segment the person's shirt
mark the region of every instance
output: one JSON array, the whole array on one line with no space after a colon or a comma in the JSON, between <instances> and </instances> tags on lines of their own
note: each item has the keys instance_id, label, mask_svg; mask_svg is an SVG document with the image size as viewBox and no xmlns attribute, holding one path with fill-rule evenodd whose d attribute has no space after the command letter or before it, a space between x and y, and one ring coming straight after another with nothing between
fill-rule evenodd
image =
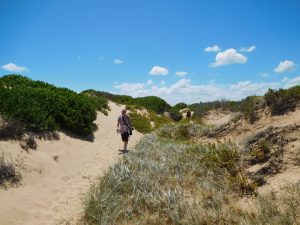
<instances>
[{"instance_id":1,"label":"person's shirt","mask_svg":"<svg viewBox=\"0 0 300 225\"><path fill-rule=\"evenodd\" d=\"M123 133L128 132L128 133L130 132L128 127L131 127L130 117L127 115L121 115L118 117L118 121L120 125L120 132ZM125 120L127 124L126 126L125 122L123 121ZM124 117L124 120L123 120L123 119Z\"/></svg>"}]
</instances>

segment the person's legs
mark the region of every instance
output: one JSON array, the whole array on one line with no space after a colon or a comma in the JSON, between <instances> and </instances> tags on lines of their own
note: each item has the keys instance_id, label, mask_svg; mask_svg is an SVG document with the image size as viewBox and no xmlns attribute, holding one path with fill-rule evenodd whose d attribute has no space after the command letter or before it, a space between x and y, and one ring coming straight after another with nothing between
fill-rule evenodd
<instances>
[{"instance_id":1,"label":"person's legs","mask_svg":"<svg viewBox=\"0 0 300 225\"><path fill-rule=\"evenodd\" d=\"M129 138L129 133L125 132L127 133L124 133L120 136L122 136L122 140L124 144L124 146L123 150L125 150L126 152Z\"/></svg>"},{"instance_id":2,"label":"person's legs","mask_svg":"<svg viewBox=\"0 0 300 225\"><path fill-rule=\"evenodd\" d=\"M128 141L124 141L124 149L126 152L127 149Z\"/></svg>"}]
</instances>

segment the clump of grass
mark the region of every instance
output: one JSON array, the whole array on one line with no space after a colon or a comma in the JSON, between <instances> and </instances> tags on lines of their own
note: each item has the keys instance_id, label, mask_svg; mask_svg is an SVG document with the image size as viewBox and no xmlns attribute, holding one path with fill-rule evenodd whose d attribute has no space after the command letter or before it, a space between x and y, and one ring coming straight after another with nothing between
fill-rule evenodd
<instances>
[{"instance_id":1,"label":"clump of grass","mask_svg":"<svg viewBox=\"0 0 300 225\"><path fill-rule=\"evenodd\" d=\"M249 161L253 164L266 162L270 157L270 145L267 141L263 140L258 143L258 148L255 149L250 152L251 160Z\"/></svg>"},{"instance_id":2,"label":"clump of grass","mask_svg":"<svg viewBox=\"0 0 300 225\"><path fill-rule=\"evenodd\" d=\"M20 172L16 170L16 168L13 162L8 162L5 158L3 153L1 157L0 155L0 187L2 187L6 188L9 186L17 185L21 182L22 178Z\"/></svg>"},{"instance_id":3,"label":"clump of grass","mask_svg":"<svg viewBox=\"0 0 300 225\"><path fill-rule=\"evenodd\" d=\"M131 118L132 126L138 131L142 133L150 133L152 130L150 122L150 120L146 117L137 113L133 112L129 113L129 115Z\"/></svg>"},{"instance_id":4,"label":"clump of grass","mask_svg":"<svg viewBox=\"0 0 300 225\"><path fill-rule=\"evenodd\" d=\"M190 140L194 138L203 136L206 133L210 130L210 127L206 125L202 125L195 123L190 123L189 121L183 122L183 121L176 124L168 124L163 126L159 129L157 131L157 135L162 138L166 138L176 140L182 141L185 140Z\"/></svg>"},{"instance_id":5,"label":"clump of grass","mask_svg":"<svg viewBox=\"0 0 300 225\"><path fill-rule=\"evenodd\" d=\"M250 224L272 224L276 225L289 224L299 224L300 218L300 182L295 184L290 184L282 188L282 194L278 195L271 193L261 196L260 195L255 203L257 206L257 213L251 217Z\"/></svg>"},{"instance_id":6,"label":"clump of grass","mask_svg":"<svg viewBox=\"0 0 300 225\"><path fill-rule=\"evenodd\" d=\"M236 197L237 187L230 178L233 174L237 177L240 172L234 164L238 158L237 153L231 144L209 145L198 145L192 146L168 141L161 141L154 135L148 135L137 145L135 151L126 155L120 162L110 169L106 175L92 187L85 200L85 213L84 218L87 224L221 224L224 216L229 217L224 219L237 221L229 214L228 199ZM239 194L244 192L239 189Z\"/></svg>"},{"instance_id":7,"label":"clump of grass","mask_svg":"<svg viewBox=\"0 0 300 225\"><path fill-rule=\"evenodd\" d=\"M173 122L168 116L162 115L158 115L153 111L149 110L149 115L150 121L154 122L154 124L155 128L159 128L163 126L164 125L169 124Z\"/></svg>"}]
</instances>

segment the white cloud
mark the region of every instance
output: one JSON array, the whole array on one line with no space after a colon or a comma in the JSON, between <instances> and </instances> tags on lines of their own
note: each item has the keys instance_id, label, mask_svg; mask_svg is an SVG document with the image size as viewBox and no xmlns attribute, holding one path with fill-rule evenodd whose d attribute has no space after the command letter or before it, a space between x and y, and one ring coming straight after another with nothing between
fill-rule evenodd
<instances>
[{"instance_id":1,"label":"white cloud","mask_svg":"<svg viewBox=\"0 0 300 225\"><path fill-rule=\"evenodd\" d=\"M152 75L163 75L163 76L168 74L169 73L168 69L160 66L155 66L150 70L149 74Z\"/></svg>"},{"instance_id":2,"label":"white cloud","mask_svg":"<svg viewBox=\"0 0 300 225\"><path fill-rule=\"evenodd\" d=\"M134 83L130 84L126 83L120 85L116 85L115 88L119 90L118 93L123 94L130 95L136 97L146 96L153 95L158 96L164 99L168 102L172 104L180 102L192 103L203 102L225 99L238 100L242 99L250 95L263 95L269 88L276 89L281 88L285 88L299 84L300 84L300 76L292 78L284 78L283 80L275 82L260 82L242 81L232 84L219 84L212 82L205 84L194 85L190 79L181 79L175 83L167 86L147 86L142 83Z\"/></svg>"},{"instance_id":3,"label":"white cloud","mask_svg":"<svg viewBox=\"0 0 300 225\"><path fill-rule=\"evenodd\" d=\"M216 56L215 62L210 64L209 66L212 67L217 67L226 65L231 64L242 64L247 62L247 57L237 52L235 49L231 48L219 53Z\"/></svg>"},{"instance_id":4,"label":"white cloud","mask_svg":"<svg viewBox=\"0 0 300 225\"><path fill-rule=\"evenodd\" d=\"M242 52L251 52L255 50L256 48L256 46L254 45L247 48L244 48L244 47L239 50Z\"/></svg>"},{"instance_id":5,"label":"white cloud","mask_svg":"<svg viewBox=\"0 0 300 225\"><path fill-rule=\"evenodd\" d=\"M272 76L269 74L271 73L262 72L260 73L258 73L258 75L264 78Z\"/></svg>"},{"instance_id":6,"label":"white cloud","mask_svg":"<svg viewBox=\"0 0 300 225\"><path fill-rule=\"evenodd\" d=\"M116 59L112 62L115 64L122 64L123 62L123 61L119 59Z\"/></svg>"},{"instance_id":7,"label":"white cloud","mask_svg":"<svg viewBox=\"0 0 300 225\"><path fill-rule=\"evenodd\" d=\"M19 66L13 63L9 63L7 64L2 66L2 69L12 72L28 72L29 70L28 68L21 66Z\"/></svg>"},{"instance_id":8,"label":"white cloud","mask_svg":"<svg viewBox=\"0 0 300 225\"><path fill-rule=\"evenodd\" d=\"M287 77L285 77L282 81L283 85L284 83L283 88L288 88L296 85L300 85L300 76L296 77L295 77L291 79Z\"/></svg>"},{"instance_id":9,"label":"white cloud","mask_svg":"<svg viewBox=\"0 0 300 225\"><path fill-rule=\"evenodd\" d=\"M289 72L295 70L296 65L295 64L293 61L285 60L286 61L281 61L278 66L274 69L274 72L281 73L285 72Z\"/></svg>"},{"instance_id":10,"label":"white cloud","mask_svg":"<svg viewBox=\"0 0 300 225\"><path fill-rule=\"evenodd\" d=\"M221 48L217 45L212 45L214 46L210 46L204 49L205 52L217 52L221 51Z\"/></svg>"},{"instance_id":11,"label":"white cloud","mask_svg":"<svg viewBox=\"0 0 300 225\"><path fill-rule=\"evenodd\" d=\"M160 85L162 85L162 86L166 84L166 81L162 80L160 81Z\"/></svg>"},{"instance_id":12,"label":"white cloud","mask_svg":"<svg viewBox=\"0 0 300 225\"><path fill-rule=\"evenodd\" d=\"M188 73L183 71L179 71L174 74L177 76L182 77L187 75Z\"/></svg>"},{"instance_id":13,"label":"white cloud","mask_svg":"<svg viewBox=\"0 0 300 225\"><path fill-rule=\"evenodd\" d=\"M153 85L153 81L152 80L148 80L147 83L148 86Z\"/></svg>"},{"instance_id":14,"label":"white cloud","mask_svg":"<svg viewBox=\"0 0 300 225\"><path fill-rule=\"evenodd\" d=\"M145 85L144 83L124 83L116 85L115 84L115 88L123 90L131 94L131 93L135 93L134 92L142 89L146 86Z\"/></svg>"}]
</instances>

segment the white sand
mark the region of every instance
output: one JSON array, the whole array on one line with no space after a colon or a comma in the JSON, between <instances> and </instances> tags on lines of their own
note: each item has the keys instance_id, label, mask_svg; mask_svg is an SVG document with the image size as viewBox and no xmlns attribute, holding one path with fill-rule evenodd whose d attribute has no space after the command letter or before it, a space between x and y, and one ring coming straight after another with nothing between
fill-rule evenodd
<instances>
[{"instance_id":1,"label":"white sand","mask_svg":"<svg viewBox=\"0 0 300 225\"><path fill-rule=\"evenodd\" d=\"M11 188L7 190L0 189L0 225L36 225L75 224L82 215L82 198L89 188L91 184L97 176L102 174L121 157L118 150L122 148L122 142L120 136L116 132L116 127L117 119L122 107L110 102L111 111L108 116L98 113L97 123L99 128L95 135L94 143L72 138L60 132L60 141L38 141L38 147L37 151L31 150L28 153L20 148L19 143L15 141L0 141L0 155L3 151L6 156L11 156L12 159L21 161L24 168L22 185L17 188ZM135 130L129 144L129 150L141 139L142 135ZM52 158L55 156L59 156L57 162Z\"/></svg>"}]
</instances>

